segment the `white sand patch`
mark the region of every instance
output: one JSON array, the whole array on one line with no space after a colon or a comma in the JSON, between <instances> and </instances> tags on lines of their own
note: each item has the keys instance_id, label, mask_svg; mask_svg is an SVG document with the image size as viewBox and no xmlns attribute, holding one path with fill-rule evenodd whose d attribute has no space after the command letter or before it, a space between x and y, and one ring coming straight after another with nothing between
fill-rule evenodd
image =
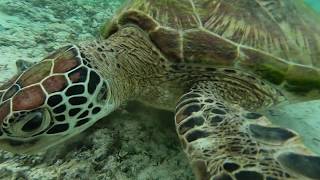
<instances>
[{"instance_id":1,"label":"white sand patch","mask_svg":"<svg viewBox=\"0 0 320 180\"><path fill-rule=\"evenodd\" d=\"M272 112L272 122L276 124L293 130L297 132L301 135L303 140L310 149L320 155L320 101L313 101L311 102L301 103L287 106Z\"/></svg>"}]
</instances>

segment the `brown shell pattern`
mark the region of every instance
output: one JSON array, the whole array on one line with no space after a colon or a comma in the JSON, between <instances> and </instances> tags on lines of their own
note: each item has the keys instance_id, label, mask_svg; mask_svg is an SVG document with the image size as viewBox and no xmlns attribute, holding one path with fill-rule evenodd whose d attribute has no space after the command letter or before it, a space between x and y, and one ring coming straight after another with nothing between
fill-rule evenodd
<instances>
[{"instance_id":1,"label":"brown shell pattern","mask_svg":"<svg viewBox=\"0 0 320 180\"><path fill-rule=\"evenodd\" d=\"M209 38L229 42L228 47L233 54L237 50L232 48L247 47L267 53L284 60L290 62L318 67L320 66L320 20L319 16L303 3L303 0L197 0L135 0L129 2L114 20L113 24L124 24L130 22L136 23L149 32L151 36L162 48L171 51L161 46L170 44L177 47L177 51L182 51L186 48L190 47L185 40L193 41L197 38L202 37L209 42L195 43L194 44L206 46L211 43L217 46L219 42L212 42L204 38ZM182 54L188 58L184 51L176 54ZM178 45L174 45L168 41L174 41ZM197 37L193 36L192 32L201 32L195 33ZM224 49L227 47L219 47L218 48ZM223 58L231 58L228 56Z\"/></svg>"},{"instance_id":2,"label":"brown shell pattern","mask_svg":"<svg viewBox=\"0 0 320 180\"><path fill-rule=\"evenodd\" d=\"M276 84L286 83L289 89L311 84L312 88L320 88L320 55L320 15L317 14L301 0L160 0L130 0L112 21L104 26L102 36L106 38L120 27L129 23L136 24L149 33L151 39L170 61L188 63L195 63L218 66L236 67L248 70ZM311 77L301 77L305 72L311 72ZM291 72L300 72L298 76Z\"/></svg>"}]
</instances>

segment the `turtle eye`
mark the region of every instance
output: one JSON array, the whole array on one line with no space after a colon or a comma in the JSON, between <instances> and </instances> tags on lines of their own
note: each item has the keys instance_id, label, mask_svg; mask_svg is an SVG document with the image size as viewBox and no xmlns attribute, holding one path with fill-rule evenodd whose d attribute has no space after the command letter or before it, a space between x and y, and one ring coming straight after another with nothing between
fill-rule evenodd
<instances>
[{"instance_id":1,"label":"turtle eye","mask_svg":"<svg viewBox=\"0 0 320 180\"><path fill-rule=\"evenodd\" d=\"M5 126L5 131L12 135L16 137L29 137L34 136L45 130L49 128L50 124L50 120L49 113L47 110L38 109L30 112L18 112L13 115L9 120L9 122L8 126Z\"/></svg>"},{"instance_id":2,"label":"turtle eye","mask_svg":"<svg viewBox=\"0 0 320 180\"><path fill-rule=\"evenodd\" d=\"M22 131L27 132L31 132L36 130L41 127L41 125L44 119L43 114L40 112L36 112L32 114L28 117L28 118L27 122L23 125L22 130Z\"/></svg>"}]
</instances>

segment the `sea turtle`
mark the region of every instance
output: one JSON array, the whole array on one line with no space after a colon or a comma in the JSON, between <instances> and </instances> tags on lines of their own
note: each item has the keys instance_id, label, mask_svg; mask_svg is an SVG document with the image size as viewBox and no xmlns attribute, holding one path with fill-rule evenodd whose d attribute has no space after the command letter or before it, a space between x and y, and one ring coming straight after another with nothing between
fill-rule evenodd
<instances>
[{"instance_id":1,"label":"sea turtle","mask_svg":"<svg viewBox=\"0 0 320 180\"><path fill-rule=\"evenodd\" d=\"M50 147L86 129L128 100L137 100L154 107L175 111L175 123L178 136L198 179L239 180L320 179L320 158L303 144L297 133L291 130L273 125L265 115L266 110L289 103L320 98L320 17L300 0L133 0L127 2L112 20L103 26L100 40L65 46L20 73L1 87L0 95L1 147L6 150L19 153L29 153Z\"/></svg>"}]
</instances>

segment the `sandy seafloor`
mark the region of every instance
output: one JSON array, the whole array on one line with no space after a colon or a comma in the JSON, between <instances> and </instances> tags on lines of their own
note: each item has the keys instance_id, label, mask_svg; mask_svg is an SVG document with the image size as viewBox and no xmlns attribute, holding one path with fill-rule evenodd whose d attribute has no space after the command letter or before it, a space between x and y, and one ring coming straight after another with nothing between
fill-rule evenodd
<instances>
[{"instance_id":1,"label":"sandy seafloor","mask_svg":"<svg viewBox=\"0 0 320 180\"><path fill-rule=\"evenodd\" d=\"M0 150L0 179L32 179L36 180L71 179L117 179L121 180L130 179L153 180L194 179L185 155L181 150L175 131L172 113L148 108L140 104L130 103L109 116L101 120L88 130L65 143L47 151L33 156L16 155ZM56 48L69 43L91 39L96 37L100 24L113 15L114 10L120 5L120 1L110 0L81 1L77 0L0 0L0 84L16 72L15 61L21 59L27 60L31 62L39 61L44 56ZM292 128L300 133L309 147L320 153L320 102L311 102L286 107L272 111L270 116L277 124Z\"/></svg>"}]
</instances>

